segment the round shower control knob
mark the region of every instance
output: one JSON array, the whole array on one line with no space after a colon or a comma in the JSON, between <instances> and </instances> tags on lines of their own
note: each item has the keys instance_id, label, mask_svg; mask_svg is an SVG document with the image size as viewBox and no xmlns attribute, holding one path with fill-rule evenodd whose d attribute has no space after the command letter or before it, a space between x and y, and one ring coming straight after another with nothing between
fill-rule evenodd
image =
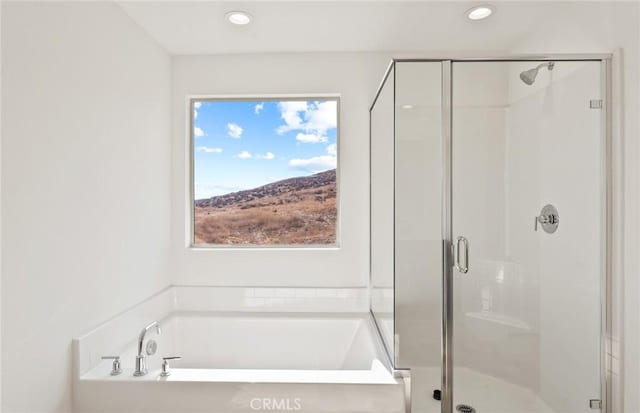
<instances>
[{"instance_id":1,"label":"round shower control knob","mask_svg":"<svg viewBox=\"0 0 640 413\"><path fill-rule=\"evenodd\" d=\"M539 224L545 232L550 233L554 233L557 229L559 225L559 217L557 209L553 205L549 204L543 207L541 211L540 215L535 217L534 228L536 232Z\"/></svg>"}]
</instances>

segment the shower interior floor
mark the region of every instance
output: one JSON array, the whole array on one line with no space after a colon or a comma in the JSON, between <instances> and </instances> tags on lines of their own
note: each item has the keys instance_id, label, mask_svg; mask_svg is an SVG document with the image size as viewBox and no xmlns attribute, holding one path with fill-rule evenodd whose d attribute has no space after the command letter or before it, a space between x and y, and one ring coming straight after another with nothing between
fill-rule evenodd
<instances>
[{"instance_id":1,"label":"shower interior floor","mask_svg":"<svg viewBox=\"0 0 640 413\"><path fill-rule=\"evenodd\" d=\"M456 368L454 374L454 408L461 403L472 407L479 413L556 413L531 390L467 368ZM425 368L412 368L411 372L412 380L412 411L418 413L440 413L440 402L433 399L432 395L433 389L440 389L440 369L431 367Z\"/></svg>"}]
</instances>

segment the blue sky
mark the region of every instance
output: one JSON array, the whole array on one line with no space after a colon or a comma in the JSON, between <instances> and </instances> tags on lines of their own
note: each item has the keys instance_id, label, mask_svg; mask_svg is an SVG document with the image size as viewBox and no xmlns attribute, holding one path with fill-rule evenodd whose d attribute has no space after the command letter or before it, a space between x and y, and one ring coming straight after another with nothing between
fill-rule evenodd
<instances>
[{"instance_id":1,"label":"blue sky","mask_svg":"<svg viewBox=\"0 0 640 413\"><path fill-rule=\"evenodd\" d=\"M193 116L194 152L194 172L195 200L256 187L279 180L297 176L304 176L335 168L337 157L337 102L333 100L314 101L204 101L195 103Z\"/></svg>"}]
</instances>

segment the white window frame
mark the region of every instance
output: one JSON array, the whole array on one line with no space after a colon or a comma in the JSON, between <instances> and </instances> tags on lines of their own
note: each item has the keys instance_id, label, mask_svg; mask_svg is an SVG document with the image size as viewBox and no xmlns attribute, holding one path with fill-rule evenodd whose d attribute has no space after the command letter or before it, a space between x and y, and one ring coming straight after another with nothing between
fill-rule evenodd
<instances>
[{"instance_id":1,"label":"white window frame","mask_svg":"<svg viewBox=\"0 0 640 413\"><path fill-rule=\"evenodd\" d=\"M335 93L321 94L316 93L312 94L259 94L237 95L187 95L186 100L186 133L188 137L186 151L187 160L186 183L187 192L186 197L187 206L185 216L188 222L185 227L187 231L185 235L187 247L192 250L255 250L259 249L274 250L332 250L340 249L341 235L341 191L340 187L341 155L340 143L341 127L341 95ZM330 244L228 244L195 244L195 162L194 155L195 147L194 124L193 114L195 109L194 104L198 102L227 102L231 101L250 102L307 101L314 100L335 100L337 113L336 132L336 145L337 149L336 160L336 209L335 242Z\"/></svg>"}]
</instances>

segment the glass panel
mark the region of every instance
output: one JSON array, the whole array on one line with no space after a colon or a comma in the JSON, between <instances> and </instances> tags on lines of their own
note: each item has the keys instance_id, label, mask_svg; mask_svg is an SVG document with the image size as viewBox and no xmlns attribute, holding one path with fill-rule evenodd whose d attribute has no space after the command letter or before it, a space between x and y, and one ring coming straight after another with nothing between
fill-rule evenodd
<instances>
[{"instance_id":1,"label":"glass panel","mask_svg":"<svg viewBox=\"0 0 640 413\"><path fill-rule=\"evenodd\" d=\"M558 62L551 66L545 64L534 70L540 62L461 62L453 64L453 145L452 150L453 238L466 237L469 245L468 273L454 272L454 406L465 403L480 412L586 412L591 399L600 399L600 367L602 247L602 168L601 109L590 109L590 101L601 99L600 62ZM464 251L460 251L461 267L465 266ZM541 212L547 203L557 208L557 215L551 207ZM534 217L542 215L538 223L534 227Z\"/></svg>"},{"instance_id":2,"label":"glass panel","mask_svg":"<svg viewBox=\"0 0 640 413\"><path fill-rule=\"evenodd\" d=\"M333 247L337 246L338 190L336 183L338 154L338 120L339 102L337 98L310 98L258 99L193 99L192 104L193 221L192 245L197 247L248 246L298 246Z\"/></svg>"},{"instance_id":3,"label":"glass panel","mask_svg":"<svg viewBox=\"0 0 640 413\"><path fill-rule=\"evenodd\" d=\"M421 395L414 397L414 411L422 411L422 403L433 403L431 396L434 389L440 389L440 355L442 258L441 213L442 172L441 127L442 64L438 62L400 62L396 64L395 143L395 310L396 366L400 368L410 368L415 388L419 388Z\"/></svg>"},{"instance_id":4,"label":"glass panel","mask_svg":"<svg viewBox=\"0 0 640 413\"><path fill-rule=\"evenodd\" d=\"M394 104L394 72L392 68L370 113L370 133L371 209L370 213L371 225L370 229L371 245L371 307L389 355L392 359L394 353L393 298L393 146Z\"/></svg>"}]
</instances>

